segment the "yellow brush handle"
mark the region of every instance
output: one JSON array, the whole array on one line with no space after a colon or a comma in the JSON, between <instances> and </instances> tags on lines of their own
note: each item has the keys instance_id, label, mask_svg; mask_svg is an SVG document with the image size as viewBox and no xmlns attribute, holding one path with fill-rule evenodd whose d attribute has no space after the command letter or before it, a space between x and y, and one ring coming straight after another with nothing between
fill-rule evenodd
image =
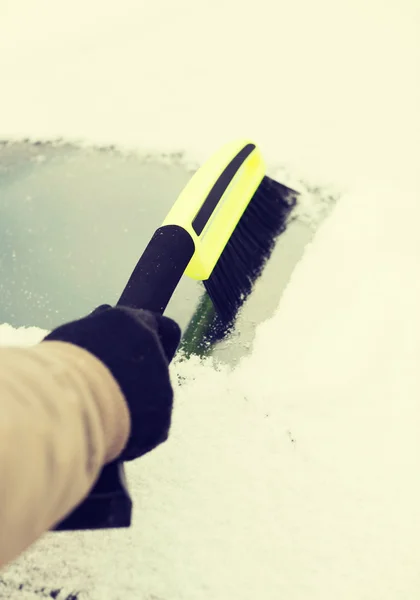
<instances>
[{"instance_id":1,"label":"yellow brush handle","mask_svg":"<svg viewBox=\"0 0 420 600\"><path fill-rule=\"evenodd\" d=\"M185 271L189 277L198 280L207 280L249 203L265 175L265 165L261 153L254 143L247 140L239 140L227 144L216 153L197 171L183 190L164 221L162 225L177 225L183 227L191 236L195 245L195 252ZM208 204L216 204L200 232L194 225L194 221L199 219L203 225L202 214L208 212Z\"/></svg>"}]
</instances>

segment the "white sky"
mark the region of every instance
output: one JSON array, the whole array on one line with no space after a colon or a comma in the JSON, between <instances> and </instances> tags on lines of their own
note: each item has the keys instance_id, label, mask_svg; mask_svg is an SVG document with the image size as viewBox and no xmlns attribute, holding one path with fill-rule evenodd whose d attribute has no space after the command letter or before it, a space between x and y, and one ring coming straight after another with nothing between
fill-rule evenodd
<instances>
[{"instance_id":1,"label":"white sky","mask_svg":"<svg viewBox=\"0 0 420 600\"><path fill-rule=\"evenodd\" d=\"M69 136L91 141L105 140L141 148L185 148L201 156L237 134L256 137L272 161L283 161L354 187L322 227L293 276L274 318L259 327L252 355L232 373L193 363L181 366L189 380L178 393L171 441L129 470L136 501L136 522L130 532L47 537L8 573L9 579L64 584L67 589L92 587L89 598L139 598L151 600L310 599L371 600L416 600L420 586L420 421L420 354L419 211L417 180L419 117L419 4L413 1L291 2L142 2L29 3L15 1L2 5L0 59L4 90L0 96L0 136ZM2 327L3 340L16 334Z\"/></svg>"}]
</instances>

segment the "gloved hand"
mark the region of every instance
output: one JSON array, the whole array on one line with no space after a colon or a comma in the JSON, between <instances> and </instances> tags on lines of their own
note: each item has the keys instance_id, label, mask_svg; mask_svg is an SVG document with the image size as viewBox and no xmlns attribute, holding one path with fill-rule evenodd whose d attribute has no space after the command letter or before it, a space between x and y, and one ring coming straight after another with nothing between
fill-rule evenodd
<instances>
[{"instance_id":1,"label":"gloved hand","mask_svg":"<svg viewBox=\"0 0 420 600\"><path fill-rule=\"evenodd\" d=\"M171 420L173 395L168 366L174 355L180 340L180 330L177 324L172 320L149 311L103 305L84 318L58 327L45 337L45 341L51 340L67 342L80 346L101 360L110 371L119 385L128 405L131 417L131 430L127 445L118 459L127 461L140 457L167 439Z\"/></svg>"}]
</instances>

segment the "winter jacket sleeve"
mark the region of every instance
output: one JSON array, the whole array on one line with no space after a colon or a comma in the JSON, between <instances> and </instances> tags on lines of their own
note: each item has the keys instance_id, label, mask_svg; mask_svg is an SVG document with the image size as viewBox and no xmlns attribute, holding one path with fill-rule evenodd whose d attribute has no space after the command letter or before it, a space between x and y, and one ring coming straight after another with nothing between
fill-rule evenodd
<instances>
[{"instance_id":1,"label":"winter jacket sleeve","mask_svg":"<svg viewBox=\"0 0 420 600\"><path fill-rule=\"evenodd\" d=\"M108 370L97 358L77 346L63 342L50 341L26 348L0 348L0 568L15 557L70 512L89 492L96 480L103 465L118 456L127 442L130 426L130 418L127 405L117 383Z\"/></svg>"}]
</instances>

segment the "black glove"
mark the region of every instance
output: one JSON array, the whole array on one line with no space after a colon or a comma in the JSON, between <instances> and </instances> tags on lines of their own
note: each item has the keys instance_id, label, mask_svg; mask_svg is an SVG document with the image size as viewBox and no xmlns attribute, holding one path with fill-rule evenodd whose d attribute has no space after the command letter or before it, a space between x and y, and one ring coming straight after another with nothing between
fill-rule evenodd
<instances>
[{"instance_id":1,"label":"black glove","mask_svg":"<svg viewBox=\"0 0 420 600\"><path fill-rule=\"evenodd\" d=\"M180 329L173 320L148 311L102 305L86 317L59 327L46 336L44 340L68 342L80 346L94 355L106 365L118 383L125 397L131 416L131 432L126 446L118 460L132 460L148 452L167 439L171 420L173 393L169 376L168 366L174 355L180 340Z\"/></svg>"}]
</instances>

